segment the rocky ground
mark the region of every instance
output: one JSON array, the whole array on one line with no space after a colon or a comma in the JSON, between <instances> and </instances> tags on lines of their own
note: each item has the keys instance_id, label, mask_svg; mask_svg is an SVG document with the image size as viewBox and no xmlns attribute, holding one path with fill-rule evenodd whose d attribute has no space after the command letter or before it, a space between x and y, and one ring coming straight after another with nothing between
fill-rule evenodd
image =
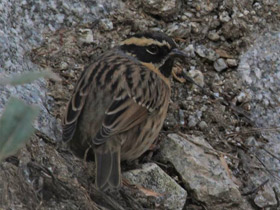
<instances>
[{"instance_id":1,"label":"rocky ground","mask_svg":"<svg viewBox=\"0 0 280 210\"><path fill-rule=\"evenodd\" d=\"M280 178L279 169L280 124L279 120L280 42L279 24L280 5L276 0L253 1L249 0L208 1L158 0L116 1L107 4L102 1L82 2L73 0L66 3L55 1L43 2L31 1L12 4L8 1L0 2L0 11L3 11L0 32L2 50L0 75L4 77L14 72L21 72L36 68L50 69L61 77L62 82L48 81L40 81L20 87L1 87L0 111L10 95L17 95L29 103L37 103L42 110L40 117L35 124L37 131L28 144L14 156L1 163L0 178L0 209L196 209L279 209ZM129 34L147 30L162 31L170 35L189 56L187 63L176 63L172 82L172 97L167 118L158 139L158 144L139 159L137 166L123 165L124 185L119 192L100 193L94 187L94 162L81 160L73 155L58 143L61 133L60 120L75 83L85 64L98 55L116 45ZM194 81L188 80L186 75Z\"/></svg>"}]
</instances>

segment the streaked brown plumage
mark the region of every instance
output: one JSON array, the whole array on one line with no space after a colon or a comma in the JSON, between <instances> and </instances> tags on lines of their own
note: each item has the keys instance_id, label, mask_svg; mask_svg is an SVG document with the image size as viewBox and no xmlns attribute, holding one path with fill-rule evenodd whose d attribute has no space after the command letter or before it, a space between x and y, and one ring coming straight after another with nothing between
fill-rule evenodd
<instances>
[{"instance_id":1,"label":"streaked brown plumage","mask_svg":"<svg viewBox=\"0 0 280 210\"><path fill-rule=\"evenodd\" d=\"M178 56L183 56L181 52L177 50L175 42L163 33L149 32L135 35L125 40L117 47L103 54L85 69L77 83L63 119L63 140L69 142L71 149L80 154L84 153L87 148L92 147L95 153L96 169L96 184L99 190L103 190L110 186L118 188L121 184L121 177L120 160L134 160L147 151L158 135L161 128L167 112L170 96L170 86L169 77L172 70L174 58Z\"/></svg>"}]
</instances>

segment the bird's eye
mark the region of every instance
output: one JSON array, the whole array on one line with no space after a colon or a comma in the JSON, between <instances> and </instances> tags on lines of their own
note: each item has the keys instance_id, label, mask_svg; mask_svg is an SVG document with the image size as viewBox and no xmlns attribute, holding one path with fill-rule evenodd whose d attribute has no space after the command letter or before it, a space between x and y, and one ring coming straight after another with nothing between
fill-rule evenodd
<instances>
[{"instance_id":1,"label":"bird's eye","mask_svg":"<svg viewBox=\"0 0 280 210\"><path fill-rule=\"evenodd\" d=\"M146 50L147 52L153 55L157 54L159 50L158 46L154 45L151 45L147 47Z\"/></svg>"}]
</instances>

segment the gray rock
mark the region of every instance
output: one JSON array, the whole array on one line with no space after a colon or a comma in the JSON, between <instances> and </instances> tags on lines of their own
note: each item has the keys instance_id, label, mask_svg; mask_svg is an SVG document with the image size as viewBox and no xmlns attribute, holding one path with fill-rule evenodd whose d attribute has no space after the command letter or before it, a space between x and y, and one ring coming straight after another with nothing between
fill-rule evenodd
<instances>
[{"instance_id":1,"label":"gray rock","mask_svg":"<svg viewBox=\"0 0 280 210\"><path fill-rule=\"evenodd\" d=\"M195 47L195 51L200 57L205 58L208 60L213 61L217 60L219 57L219 56L214 50L207 48L203 45L199 45Z\"/></svg>"},{"instance_id":2,"label":"gray rock","mask_svg":"<svg viewBox=\"0 0 280 210\"><path fill-rule=\"evenodd\" d=\"M202 87L204 87L205 83L204 80L204 76L202 72L201 71L192 69L192 70L189 71L189 76L193 79L195 83ZM194 89L195 88L198 86L194 85Z\"/></svg>"},{"instance_id":3,"label":"gray rock","mask_svg":"<svg viewBox=\"0 0 280 210\"><path fill-rule=\"evenodd\" d=\"M106 31L110 31L114 28L113 25L112 21L106 18L100 20L100 24L103 30Z\"/></svg>"},{"instance_id":4,"label":"gray rock","mask_svg":"<svg viewBox=\"0 0 280 210\"><path fill-rule=\"evenodd\" d=\"M174 37L183 37L181 38L189 36L191 32L191 25L184 23L180 23L174 22L176 23L172 23L168 24L167 28L167 32L166 33L171 36Z\"/></svg>"},{"instance_id":5,"label":"gray rock","mask_svg":"<svg viewBox=\"0 0 280 210\"><path fill-rule=\"evenodd\" d=\"M254 203L259 207L262 208L266 207L270 205L271 206L275 206L277 205L277 201L274 194L273 189L270 187L265 185L261 191L259 192L258 193L254 199Z\"/></svg>"},{"instance_id":6,"label":"gray rock","mask_svg":"<svg viewBox=\"0 0 280 210\"><path fill-rule=\"evenodd\" d=\"M217 59L214 63L214 67L217 72L220 72L228 67L224 59L222 58Z\"/></svg>"},{"instance_id":7,"label":"gray rock","mask_svg":"<svg viewBox=\"0 0 280 210\"><path fill-rule=\"evenodd\" d=\"M181 0L141 0L143 7L145 12L153 15L157 15L163 18L168 18L173 16L179 12L182 3Z\"/></svg>"},{"instance_id":8,"label":"gray rock","mask_svg":"<svg viewBox=\"0 0 280 210\"><path fill-rule=\"evenodd\" d=\"M250 66L246 61L242 61L242 63L241 61L238 67L238 70L241 74L243 82L244 80L247 84L251 84L253 82L253 78L250 76L251 72L251 70Z\"/></svg>"},{"instance_id":9,"label":"gray rock","mask_svg":"<svg viewBox=\"0 0 280 210\"><path fill-rule=\"evenodd\" d=\"M279 78L280 72L280 33L278 32L265 34L257 39L247 51L240 58L240 63L237 70L243 81L245 87L242 91L250 94L252 98L250 101L251 109L250 113L251 119L255 122L256 126L261 128L262 136L267 139L267 143L263 146L269 153L263 151L261 147L255 148L255 152L258 156L258 157L267 168L272 169L280 169L280 162L269 154L274 154L279 157L280 145L280 133L279 129L272 129L274 128L278 128L280 124L279 118L280 114L279 100L280 96L280 82ZM257 186L263 182L262 177L266 177L270 180L266 185L263 191L259 191L256 196L255 203L261 208L267 204L275 204L275 196L272 187L274 187L279 193L280 189L280 184L279 179L274 178L280 174L275 171L273 176L269 175L266 171L259 171L249 176L252 183ZM248 145L250 143L254 145L256 143L248 141ZM266 128L270 129L268 132Z\"/></svg>"},{"instance_id":10,"label":"gray rock","mask_svg":"<svg viewBox=\"0 0 280 210\"><path fill-rule=\"evenodd\" d=\"M208 35L208 38L213 41L218 41L220 38L219 34L215 31L210 31Z\"/></svg>"},{"instance_id":11,"label":"gray rock","mask_svg":"<svg viewBox=\"0 0 280 210\"><path fill-rule=\"evenodd\" d=\"M220 13L219 18L221 22L229 22L231 18L230 19L229 15L227 11L222 11L224 12Z\"/></svg>"},{"instance_id":12,"label":"gray rock","mask_svg":"<svg viewBox=\"0 0 280 210\"><path fill-rule=\"evenodd\" d=\"M180 175L187 189L191 190L196 198L206 204L211 209L234 209L233 206L244 205L243 201L237 185L235 185L229 176L218 157L205 152L207 150L211 152L213 148L203 139L204 138L186 135L186 139L176 134L170 134L168 139L161 142L161 148L160 155L164 160L172 163L177 171ZM229 208L224 208L226 206Z\"/></svg>"},{"instance_id":13,"label":"gray rock","mask_svg":"<svg viewBox=\"0 0 280 210\"><path fill-rule=\"evenodd\" d=\"M42 3L38 3L38 1L28 1L4 0L0 2L1 17L0 15L0 60L1 66L0 70L1 78L9 77L14 73L20 73L32 70L41 70L41 68L30 61L28 56L25 55L34 47L39 45L43 39L43 32L49 30L53 31L62 26L70 26L76 23L81 22L92 21L103 16L108 12L105 8L109 9L114 8L118 5L117 1L111 3L101 4L101 1L97 1L97 6L93 6L92 4L74 0L65 2L54 0ZM8 86L0 87L1 98L0 103L0 113L1 113L9 97L14 96L22 99L27 103L39 106L40 110L40 115L34 124L35 128L49 137L54 140L60 139L60 123L53 117L49 113L50 105L53 99L48 96L46 82L42 79L29 84L13 87ZM57 8L59 4L63 4L58 12Z\"/></svg>"},{"instance_id":14,"label":"gray rock","mask_svg":"<svg viewBox=\"0 0 280 210\"><path fill-rule=\"evenodd\" d=\"M190 57L195 57L195 49L193 45L194 44L189 44L184 50L185 53Z\"/></svg>"},{"instance_id":15,"label":"gray rock","mask_svg":"<svg viewBox=\"0 0 280 210\"><path fill-rule=\"evenodd\" d=\"M94 42L92 30L90 29L79 29L78 35L80 36L78 38L80 42L89 44Z\"/></svg>"},{"instance_id":16,"label":"gray rock","mask_svg":"<svg viewBox=\"0 0 280 210\"><path fill-rule=\"evenodd\" d=\"M199 23L195 22L190 22L191 30L193 33L197 33L201 31L200 28L201 28Z\"/></svg>"},{"instance_id":17,"label":"gray rock","mask_svg":"<svg viewBox=\"0 0 280 210\"><path fill-rule=\"evenodd\" d=\"M160 167L153 163L147 163L142 166L142 169L138 169L126 172L122 175L128 180L128 182L132 184L139 185L144 188L157 194L158 200L154 201L164 209L171 209L169 210L178 209L183 209L187 196L187 192L170 177L163 171ZM145 205L151 201L151 198L143 193L138 197L140 202L144 202Z\"/></svg>"},{"instance_id":18,"label":"gray rock","mask_svg":"<svg viewBox=\"0 0 280 210\"><path fill-rule=\"evenodd\" d=\"M206 122L205 121L201 121L198 126L200 126L198 127L202 130L206 130L208 126Z\"/></svg>"},{"instance_id":19,"label":"gray rock","mask_svg":"<svg viewBox=\"0 0 280 210\"><path fill-rule=\"evenodd\" d=\"M252 97L249 93L245 92L241 91L243 92L241 92L236 96L236 100L240 103L242 103L249 102L252 98Z\"/></svg>"},{"instance_id":20,"label":"gray rock","mask_svg":"<svg viewBox=\"0 0 280 210\"><path fill-rule=\"evenodd\" d=\"M188 127L191 128L195 127L197 125L198 121L198 119L194 116L192 115L188 117Z\"/></svg>"},{"instance_id":21,"label":"gray rock","mask_svg":"<svg viewBox=\"0 0 280 210\"><path fill-rule=\"evenodd\" d=\"M238 64L237 60L235 59L226 59L226 64L227 62L228 66L232 67L236 67Z\"/></svg>"},{"instance_id":22,"label":"gray rock","mask_svg":"<svg viewBox=\"0 0 280 210\"><path fill-rule=\"evenodd\" d=\"M251 136L249 137L245 140L245 144L248 146L252 147L256 147L260 145L258 143L255 138L256 137Z\"/></svg>"}]
</instances>

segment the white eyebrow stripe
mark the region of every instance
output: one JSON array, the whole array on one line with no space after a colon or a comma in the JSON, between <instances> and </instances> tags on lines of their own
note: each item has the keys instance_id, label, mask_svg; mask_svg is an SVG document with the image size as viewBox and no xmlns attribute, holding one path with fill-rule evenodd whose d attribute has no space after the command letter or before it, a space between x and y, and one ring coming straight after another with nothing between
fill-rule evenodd
<instances>
[{"instance_id":1,"label":"white eyebrow stripe","mask_svg":"<svg viewBox=\"0 0 280 210\"><path fill-rule=\"evenodd\" d=\"M158 41L153 39L142 37L140 38L132 37L128 39L127 39L122 42L121 41L121 45L129 45L134 44L140 46L147 46L153 44L160 46L164 46L164 45L168 47L170 50L171 48L170 44L166 41L164 40L161 42Z\"/></svg>"}]
</instances>

